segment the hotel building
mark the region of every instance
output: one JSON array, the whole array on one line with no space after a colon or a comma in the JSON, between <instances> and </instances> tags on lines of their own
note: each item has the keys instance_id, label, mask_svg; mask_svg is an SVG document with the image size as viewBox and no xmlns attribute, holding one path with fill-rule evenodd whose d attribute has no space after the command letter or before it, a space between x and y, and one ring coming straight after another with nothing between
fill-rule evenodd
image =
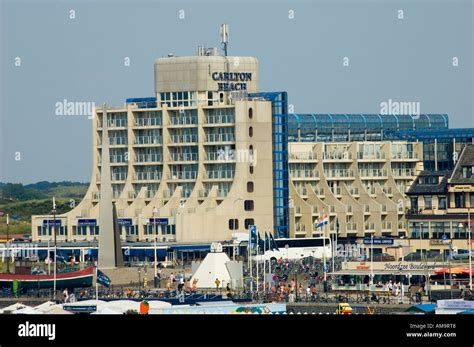
<instances>
[{"instance_id":1,"label":"hotel building","mask_svg":"<svg viewBox=\"0 0 474 347\"><path fill-rule=\"evenodd\" d=\"M281 199L288 200L287 177L279 167L286 163L286 151L280 148L288 141L279 134L285 128L275 129L283 117L278 114L286 111L286 93L258 94L259 73L257 59L252 57L230 57L217 55L216 50L200 48L197 56L160 58L155 63L155 87L156 97L127 99L125 107L104 106L95 110L92 124L93 140L93 167L90 186L83 200L73 210L56 218L58 241L96 240L99 232L98 221L99 216L102 132L108 131L113 195L117 210L123 239L131 241L150 241L157 237L159 241L193 242L230 240L234 232L246 232L249 225L258 225L260 230L278 232L281 227L287 229L287 210L282 209ZM51 216L32 216L32 233L34 241L51 239L53 220Z\"/></svg>"},{"instance_id":2,"label":"hotel building","mask_svg":"<svg viewBox=\"0 0 474 347\"><path fill-rule=\"evenodd\" d=\"M122 107L104 106L95 110L92 125L93 142L91 183L83 200L71 211L62 215L32 216L32 239L43 242L53 239L52 225L56 225L58 242L97 241L99 232L99 218L102 133L107 131L113 195L117 209L122 239L128 241L179 243L206 243L231 240L233 233L247 233L248 225L256 225L261 232L272 231L275 237L310 237L334 234L352 240L371 236L397 238L411 236L405 216L409 203L406 193L425 165L439 167L438 159L451 155L435 149L440 147L435 143L434 158L425 156L424 148L443 131L448 141L457 140L457 147L474 137L472 129L453 133L448 127L448 115L393 116L385 115L288 114L286 92L259 93L259 74L257 58L220 56L215 49L199 48L197 56L185 57L168 56L155 61L155 96L147 98L129 98ZM316 229L315 225L326 213L331 221L326 229Z\"/></svg>"}]
</instances>

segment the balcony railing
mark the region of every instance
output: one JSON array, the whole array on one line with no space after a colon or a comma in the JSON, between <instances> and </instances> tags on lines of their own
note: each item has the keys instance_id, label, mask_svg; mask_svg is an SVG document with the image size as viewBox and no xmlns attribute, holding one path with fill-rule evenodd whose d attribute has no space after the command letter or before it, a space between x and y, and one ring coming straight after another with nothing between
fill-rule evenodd
<instances>
[{"instance_id":1,"label":"balcony railing","mask_svg":"<svg viewBox=\"0 0 474 347\"><path fill-rule=\"evenodd\" d=\"M113 199L119 199L119 198L121 194L121 192L119 191L113 191L112 196Z\"/></svg>"},{"instance_id":2,"label":"balcony railing","mask_svg":"<svg viewBox=\"0 0 474 347\"><path fill-rule=\"evenodd\" d=\"M161 180L162 176L161 172L137 172L135 175L135 179L138 180Z\"/></svg>"},{"instance_id":3,"label":"balcony railing","mask_svg":"<svg viewBox=\"0 0 474 347\"><path fill-rule=\"evenodd\" d=\"M185 135L171 135L170 138L171 143L179 144L182 143L193 143L198 141L198 136L196 135L191 135L187 134Z\"/></svg>"},{"instance_id":4,"label":"balcony railing","mask_svg":"<svg viewBox=\"0 0 474 347\"><path fill-rule=\"evenodd\" d=\"M349 193L352 195L359 195L359 188L355 187L348 187Z\"/></svg>"},{"instance_id":5,"label":"balcony railing","mask_svg":"<svg viewBox=\"0 0 474 347\"><path fill-rule=\"evenodd\" d=\"M92 194L92 199L96 200L100 199L100 192L98 191L94 191Z\"/></svg>"},{"instance_id":6,"label":"balcony railing","mask_svg":"<svg viewBox=\"0 0 474 347\"><path fill-rule=\"evenodd\" d=\"M135 140L135 144L162 144L162 137L160 136L136 136Z\"/></svg>"},{"instance_id":7,"label":"balcony railing","mask_svg":"<svg viewBox=\"0 0 474 347\"><path fill-rule=\"evenodd\" d=\"M179 117L170 117L170 123L173 125L193 125L197 124L198 120L197 117L193 116L181 116L183 117L177 116Z\"/></svg>"},{"instance_id":8,"label":"balcony railing","mask_svg":"<svg viewBox=\"0 0 474 347\"><path fill-rule=\"evenodd\" d=\"M234 177L235 173L235 171L231 170L209 170L211 171L207 171L204 176L205 176L206 179L231 179Z\"/></svg>"},{"instance_id":9,"label":"balcony railing","mask_svg":"<svg viewBox=\"0 0 474 347\"><path fill-rule=\"evenodd\" d=\"M406 152L392 153L391 159L418 159L418 154L417 152L410 151Z\"/></svg>"},{"instance_id":10,"label":"balcony railing","mask_svg":"<svg viewBox=\"0 0 474 347\"><path fill-rule=\"evenodd\" d=\"M137 157L137 162L161 162L162 160L162 155L160 154L138 154Z\"/></svg>"},{"instance_id":11,"label":"balcony railing","mask_svg":"<svg viewBox=\"0 0 474 347\"><path fill-rule=\"evenodd\" d=\"M317 153L311 152L293 152L295 153L290 153L289 158L291 160L317 160Z\"/></svg>"},{"instance_id":12,"label":"balcony railing","mask_svg":"<svg viewBox=\"0 0 474 347\"><path fill-rule=\"evenodd\" d=\"M113 181L125 181L127 178L127 173L125 172L123 173L112 173L111 177Z\"/></svg>"},{"instance_id":13,"label":"balcony railing","mask_svg":"<svg viewBox=\"0 0 474 347\"><path fill-rule=\"evenodd\" d=\"M398 229L401 230L406 230L406 223L404 222L399 222L398 225Z\"/></svg>"},{"instance_id":14,"label":"balcony railing","mask_svg":"<svg viewBox=\"0 0 474 347\"><path fill-rule=\"evenodd\" d=\"M390 222L382 222L382 229L385 230L391 230L392 228L392 223Z\"/></svg>"},{"instance_id":15,"label":"balcony railing","mask_svg":"<svg viewBox=\"0 0 474 347\"><path fill-rule=\"evenodd\" d=\"M200 190L198 194L199 194L199 197L203 197L204 198L209 196L210 190L211 189L203 189L205 190ZM217 190L217 197L225 197L228 195L229 191L230 190Z\"/></svg>"},{"instance_id":16,"label":"balcony railing","mask_svg":"<svg viewBox=\"0 0 474 347\"><path fill-rule=\"evenodd\" d=\"M206 122L209 124L231 124L235 123L235 117L232 115L208 115L206 119Z\"/></svg>"},{"instance_id":17,"label":"balcony railing","mask_svg":"<svg viewBox=\"0 0 474 347\"><path fill-rule=\"evenodd\" d=\"M197 177L197 171L176 171L170 173L169 178L171 180L175 180L192 179L196 179Z\"/></svg>"},{"instance_id":18,"label":"balcony railing","mask_svg":"<svg viewBox=\"0 0 474 347\"><path fill-rule=\"evenodd\" d=\"M225 134L207 134L206 137L206 142L233 142L235 141L235 137L233 133L229 133Z\"/></svg>"},{"instance_id":19,"label":"balcony railing","mask_svg":"<svg viewBox=\"0 0 474 347\"><path fill-rule=\"evenodd\" d=\"M353 211L352 206L351 205L347 205L346 208L346 213L352 213Z\"/></svg>"},{"instance_id":20,"label":"balcony railing","mask_svg":"<svg viewBox=\"0 0 474 347\"><path fill-rule=\"evenodd\" d=\"M290 170L290 176L293 178L318 178L319 176L319 172L315 170Z\"/></svg>"},{"instance_id":21,"label":"balcony railing","mask_svg":"<svg viewBox=\"0 0 474 347\"><path fill-rule=\"evenodd\" d=\"M359 169L360 176L365 177L382 177L387 176L387 170L379 169Z\"/></svg>"},{"instance_id":22,"label":"balcony railing","mask_svg":"<svg viewBox=\"0 0 474 347\"><path fill-rule=\"evenodd\" d=\"M127 138L125 137L110 137L109 140L109 144L112 145L127 145Z\"/></svg>"},{"instance_id":23,"label":"balcony railing","mask_svg":"<svg viewBox=\"0 0 474 347\"><path fill-rule=\"evenodd\" d=\"M171 153L171 155L170 156L172 161L197 161L198 159L198 154L196 153Z\"/></svg>"},{"instance_id":24,"label":"balcony railing","mask_svg":"<svg viewBox=\"0 0 474 347\"><path fill-rule=\"evenodd\" d=\"M323 155L323 159L326 160L351 160L352 158L352 154L348 152L324 152Z\"/></svg>"},{"instance_id":25,"label":"balcony railing","mask_svg":"<svg viewBox=\"0 0 474 347\"><path fill-rule=\"evenodd\" d=\"M297 187L296 189L297 193L301 196L307 196L307 191L305 187Z\"/></svg>"},{"instance_id":26,"label":"balcony railing","mask_svg":"<svg viewBox=\"0 0 474 347\"><path fill-rule=\"evenodd\" d=\"M337 178L342 177L340 178L354 177L353 170L335 169L333 170L325 170L324 173L325 176L331 178Z\"/></svg>"},{"instance_id":27,"label":"balcony railing","mask_svg":"<svg viewBox=\"0 0 474 347\"><path fill-rule=\"evenodd\" d=\"M319 214L318 208L316 206L312 206L312 214Z\"/></svg>"},{"instance_id":28,"label":"balcony railing","mask_svg":"<svg viewBox=\"0 0 474 347\"><path fill-rule=\"evenodd\" d=\"M235 156L230 153L224 151L222 152L207 152L206 155L206 160L226 161L232 162L236 161L236 160Z\"/></svg>"},{"instance_id":29,"label":"balcony railing","mask_svg":"<svg viewBox=\"0 0 474 347\"><path fill-rule=\"evenodd\" d=\"M303 224L297 224L299 223L295 224L295 231L298 232L305 232L306 230L305 225Z\"/></svg>"},{"instance_id":30,"label":"balcony railing","mask_svg":"<svg viewBox=\"0 0 474 347\"><path fill-rule=\"evenodd\" d=\"M162 124L162 119L160 118L137 118L135 122L135 126L161 126Z\"/></svg>"},{"instance_id":31,"label":"balcony railing","mask_svg":"<svg viewBox=\"0 0 474 347\"><path fill-rule=\"evenodd\" d=\"M351 232L357 231L357 223L349 222L350 223L346 223L346 230L350 232L353 231Z\"/></svg>"},{"instance_id":32,"label":"balcony railing","mask_svg":"<svg viewBox=\"0 0 474 347\"><path fill-rule=\"evenodd\" d=\"M364 213L369 213L370 212L370 208L369 205L364 205Z\"/></svg>"},{"instance_id":33,"label":"balcony railing","mask_svg":"<svg viewBox=\"0 0 474 347\"><path fill-rule=\"evenodd\" d=\"M372 153L364 152L358 152L357 155L358 159L362 159L362 160L366 159L373 160L382 159L386 159L386 157L385 152L376 152Z\"/></svg>"},{"instance_id":34,"label":"balcony railing","mask_svg":"<svg viewBox=\"0 0 474 347\"><path fill-rule=\"evenodd\" d=\"M298 206L296 206L295 209L295 214L301 214L301 208Z\"/></svg>"},{"instance_id":35,"label":"balcony railing","mask_svg":"<svg viewBox=\"0 0 474 347\"><path fill-rule=\"evenodd\" d=\"M410 177L415 176L415 170L413 169L392 169L392 174L397 177Z\"/></svg>"},{"instance_id":36,"label":"balcony railing","mask_svg":"<svg viewBox=\"0 0 474 347\"><path fill-rule=\"evenodd\" d=\"M371 231L375 230L375 226L374 223L365 223L365 230L367 231Z\"/></svg>"}]
</instances>

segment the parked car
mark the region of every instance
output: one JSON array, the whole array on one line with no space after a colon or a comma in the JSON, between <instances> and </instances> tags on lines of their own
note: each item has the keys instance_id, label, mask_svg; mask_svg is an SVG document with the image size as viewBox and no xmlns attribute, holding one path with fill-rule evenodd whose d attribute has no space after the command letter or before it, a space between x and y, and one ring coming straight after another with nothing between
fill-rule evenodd
<instances>
[{"instance_id":1,"label":"parked car","mask_svg":"<svg viewBox=\"0 0 474 347\"><path fill-rule=\"evenodd\" d=\"M395 257L389 254L385 253L380 253L382 254L374 254L373 257L373 261L395 261ZM369 257L368 261L372 260Z\"/></svg>"},{"instance_id":2,"label":"parked car","mask_svg":"<svg viewBox=\"0 0 474 347\"><path fill-rule=\"evenodd\" d=\"M457 260L464 259L468 259L469 257L469 250L465 249L461 249L456 252L458 253L454 253L452 256L452 259ZM471 257L474 258L474 251L471 251Z\"/></svg>"}]
</instances>

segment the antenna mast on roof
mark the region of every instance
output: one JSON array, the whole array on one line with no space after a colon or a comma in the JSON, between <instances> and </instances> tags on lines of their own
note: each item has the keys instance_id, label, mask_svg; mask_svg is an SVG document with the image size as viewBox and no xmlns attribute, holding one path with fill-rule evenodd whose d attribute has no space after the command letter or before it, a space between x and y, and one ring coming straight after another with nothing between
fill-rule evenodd
<instances>
[{"instance_id":1,"label":"antenna mast on roof","mask_svg":"<svg viewBox=\"0 0 474 347\"><path fill-rule=\"evenodd\" d=\"M227 50L229 39L229 25L227 24L221 24L220 28L221 44L225 56L227 56Z\"/></svg>"}]
</instances>

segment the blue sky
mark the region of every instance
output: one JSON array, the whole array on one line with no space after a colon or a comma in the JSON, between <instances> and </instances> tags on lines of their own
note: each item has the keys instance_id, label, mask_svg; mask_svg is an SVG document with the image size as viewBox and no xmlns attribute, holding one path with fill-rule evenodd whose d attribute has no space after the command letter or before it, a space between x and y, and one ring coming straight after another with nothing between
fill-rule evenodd
<instances>
[{"instance_id":1,"label":"blue sky","mask_svg":"<svg viewBox=\"0 0 474 347\"><path fill-rule=\"evenodd\" d=\"M219 25L227 22L230 26L229 55L256 56L260 63L260 87L261 91L286 90L296 113L379 113L381 102L389 100L420 102L421 113L449 113L451 127L474 127L473 98L473 2L467 0L441 1L348 1L184 1L18 1L0 0L1 51L0 128L0 181L28 183L43 180L64 180L89 181L92 161L91 122L86 116L59 116L55 114L55 104L64 100L92 102L100 104L122 105L127 97L154 96L153 63L156 58L172 53L182 56L195 54L198 45L219 46ZM343 57L349 57L349 66L343 67ZM130 57L130 66L124 66L124 57ZM453 56L460 62L456 68L452 63ZM289 18L289 10L294 11L294 19ZM70 18L71 10L75 10L75 19ZM403 19L398 18L399 10L403 10ZM22 65L14 66L19 56ZM186 17L180 20L181 9Z\"/></svg>"}]
</instances>

